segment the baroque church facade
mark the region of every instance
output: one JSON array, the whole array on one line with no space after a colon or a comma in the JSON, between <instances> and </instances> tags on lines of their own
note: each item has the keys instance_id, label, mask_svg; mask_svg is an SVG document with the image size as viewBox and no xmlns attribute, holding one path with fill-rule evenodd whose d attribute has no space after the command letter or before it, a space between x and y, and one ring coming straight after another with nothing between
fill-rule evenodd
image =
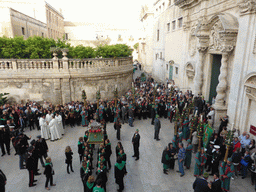
<instances>
[{"instance_id":1,"label":"baroque church facade","mask_svg":"<svg viewBox=\"0 0 256 192\"><path fill-rule=\"evenodd\" d=\"M256 135L254 131L256 124L254 120L256 117L256 18L256 0L157 0L152 7L154 14L151 24L153 27L153 39L146 39L143 43L153 54L149 56L152 62L147 64L145 59L140 60L143 66L152 66L151 70L146 72L151 73L155 78L165 82L168 79L174 80L175 84L179 86L182 91L191 90L197 95L202 94L206 101L211 102L213 97L216 96L216 101L213 106L215 110L215 128L219 127L219 119L226 114L229 116L229 128L233 127L243 131L249 132L253 135ZM142 10L142 15L149 14ZM146 21L142 20L142 24Z\"/></svg>"}]
</instances>

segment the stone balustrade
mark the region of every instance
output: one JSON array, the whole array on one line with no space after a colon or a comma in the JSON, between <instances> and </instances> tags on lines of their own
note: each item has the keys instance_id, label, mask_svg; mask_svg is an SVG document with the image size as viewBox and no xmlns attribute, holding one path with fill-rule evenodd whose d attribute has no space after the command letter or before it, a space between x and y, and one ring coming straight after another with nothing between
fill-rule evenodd
<instances>
[{"instance_id":1,"label":"stone balustrade","mask_svg":"<svg viewBox=\"0 0 256 192\"><path fill-rule=\"evenodd\" d=\"M46 100L53 103L64 103L76 100L82 100L81 95L81 90L85 90L87 93L87 98L90 100L95 100L95 95L97 90L102 90L102 98L112 98L114 89L117 85L120 94L124 93L127 89L131 87L133 66L132 65L132 57L122 58L102 58L80 59L70 59L66 57L60 59L56 58L50 59L0 59L0 91L9 93L10 100L14 102L18 102L29 99L30 100L41 101Z\"/></svg>"}]
</instances>

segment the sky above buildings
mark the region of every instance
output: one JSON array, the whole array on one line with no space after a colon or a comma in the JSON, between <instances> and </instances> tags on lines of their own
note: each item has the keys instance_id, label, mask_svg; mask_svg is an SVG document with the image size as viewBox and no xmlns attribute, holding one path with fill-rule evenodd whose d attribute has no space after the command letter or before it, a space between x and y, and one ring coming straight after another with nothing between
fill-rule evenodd
<instances>
[{"instance_id":1,"label":"sky above buildings","mask_svg":"<svg viewBox=\"0 0 256 192\"><path fill-rule=\"evenodd\" d=\"M129 29L136 30L141 28L139 17L142 5L148 4L152 4L157 0L73 0L69 1L57 0L46 0L48 3L58 10L61 8L66 21L82 22L95 23L102 23L113 26L117 28Z\"/></svg>"}]
</instances>

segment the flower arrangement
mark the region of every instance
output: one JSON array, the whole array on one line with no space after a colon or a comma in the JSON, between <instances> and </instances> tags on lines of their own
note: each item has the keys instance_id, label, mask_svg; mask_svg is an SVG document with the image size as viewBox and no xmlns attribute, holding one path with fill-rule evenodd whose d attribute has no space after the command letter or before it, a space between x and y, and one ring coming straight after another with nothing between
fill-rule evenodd
<instances>
[{"instance_id":1,"label":"flower arrangement","mask_svg":"<svg viewBox=\"0 0 256 192\"><path fill-rule=\"evenodd\" d=\"M234 131L230 130L229 129L227 136L226 137L225 144L228 145L232 145L233 141L233 139Z\"/></svg>"},{"instance_id":2,"label":"flower arrangement","mask_svg":"<svg viewBox=\"0 0 256 192\"><path fill-rule=\"evenodd\" d=\"M98 133L102 131L103 130L99 129L94 130L90 129L89 132L92 133Z\"/></svg>"},{"instance_id":3,"label":"flower arrangement","mask_svg":"<svg viewBox=\"0 0 256 192\"><path fill-rule=\"evenodd\" d=\"M204 126L203 122L199 121L198 120L197 133L198 136L203 136L204 134Z\"/></svg>"}]
</instances>

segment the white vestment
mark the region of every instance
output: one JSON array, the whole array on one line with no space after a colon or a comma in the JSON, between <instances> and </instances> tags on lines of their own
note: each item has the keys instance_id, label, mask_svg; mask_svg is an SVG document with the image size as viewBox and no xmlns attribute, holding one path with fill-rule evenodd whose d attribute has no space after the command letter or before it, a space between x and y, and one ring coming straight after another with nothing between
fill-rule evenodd
<instances>
[{"instance_id":1,"label":"white vestment","mask_svg":"<svg viewBox=\"0 0 256 192\"><path fill-rule=\"evenodd\" d=\"M39 122L39 123L41 130L41 137L47 140L48 139L50 138L50 134L48 126L44 118L40 117Z\"/></svg>"},{"instance_id":2,"label":"white vestment","mask_svg":"<svg viewBox=\"0 0 256 192\"><path fill-rule=\"evenodd\" d=\"M46 114L45 122L46 120L49 124L52 119L52 115L50 114Z\"/></svg>"},{"instance_id":3,"label":"white vestment","mask_svg":"<svg viewBox=\"0 0 256 192\"><path fill-rule=\"evenodd\" d=\"M51 140L53 141L58 139L58 138L56 130L57 129L56 126L56 121L54 118L50 121L49 126L51 136Z\"/></svg>"},{"instance_id":4,"label":"white vestment","mask_svg":"<svg viewBox=\"0 0 256 192\"><path fill-rule=\"evenodd\" d=\"M64 131L62 121L62 117L63 116L59 115L54 118L57 120L57 124L58 130L60 134L60 135L64 135Z\"/></svg>"}]
</instances>

